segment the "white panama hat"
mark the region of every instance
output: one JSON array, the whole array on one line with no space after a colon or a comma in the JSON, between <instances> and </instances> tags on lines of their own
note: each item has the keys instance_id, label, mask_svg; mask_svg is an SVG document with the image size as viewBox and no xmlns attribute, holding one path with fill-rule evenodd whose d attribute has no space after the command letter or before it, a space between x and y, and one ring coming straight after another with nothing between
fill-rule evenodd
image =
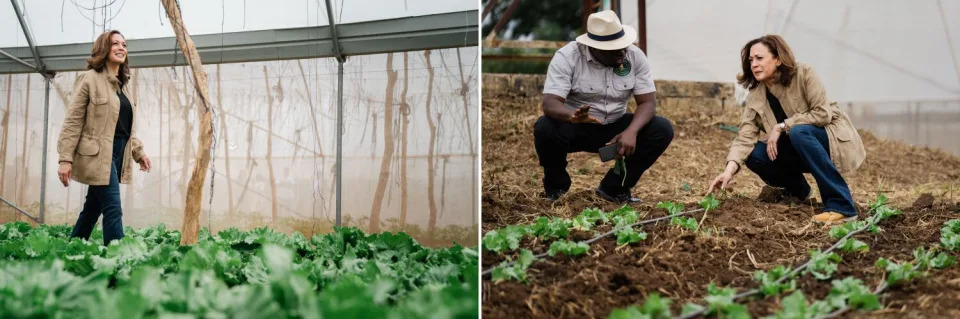
<instances>
[{"instance_id":1,"label":"white panama hat","mask_svg":"<svg viewBox=\"0 0 960 319\"><path fill-rule=\"evenodd\" d=\"M631 27L626 25L622 25L615 12L610 10L600 12L591 14L588 19L587 24L587 33L581 35L576 38L576 41L590 47L602 50L619 50L627 47L636 41L637 37L636 31Z\"/></svg>"}]
</instances>

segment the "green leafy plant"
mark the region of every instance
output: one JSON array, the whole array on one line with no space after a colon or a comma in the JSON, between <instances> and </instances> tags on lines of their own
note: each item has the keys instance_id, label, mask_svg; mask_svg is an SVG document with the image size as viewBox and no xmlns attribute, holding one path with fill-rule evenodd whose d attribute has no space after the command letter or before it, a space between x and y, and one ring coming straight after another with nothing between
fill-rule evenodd
<instances>
[{"instance_id":1,"label":"green leafy plant","mask_svg":"<svg viewBox=\"0 0 960 319\"><path fill-rule=\"evenodd\" d=\"M844 240L839 247L842 251L849 252L865 252L869 251L869 246L864 242L853 238L849 238Z\"/></svg>"},{"instance_id":2,"label":"green leafy plant","mask_svg":"<svg viewBox=\"0 0 960 319\"><path fill-rule=\"evenodd\" d=\"M595 208L589 208L582 211L578 216L573 219L573 229L584 231L591 230L596 226L597 222L605 223L609 221L607 214L600 210Z\"/></svg>"},{"instance_id":3,"label":"green leafy plant","mask_svg":"<svg viewBox=\"0 0 960 319\"><path fill-rule=\"evenodd\" d=\"M840 239L850 233L867 225L869 222L865 220L861 221L847 222L841 225L835 226L829 230L829 234L832 238L836 239Z\"/></svg>"},{"instance_id":4,"label":"green leafy plant","mask_svg":"<svg viewBox=\"0 0 960 319\"><path fill-rule=\"evenodd\" d=\"M806 299L801 290L797 290L781 300L781 310L773 315L772 318L781 319L806 319L819 318L830 313L831 309L830 305L823 301L818 301L811 304L808 304Z\"/></svg>"},{"instance_id":5,"label":"green leafy plant","mask_svg":"<svg viewBox=\"0 0 960 319\"><path fill-rule=\"evenodd\" d=\"M671 215L677 214L683 211L684 207L684 205L679 203L671 202L658 202L656 205L657 208L661 208L667 210L668 214Z\"/></svg>"},{"instance_id":6,"label":"green leafy plant","mask_svg":"<svg viewBox=\"0 0 960 319\"><path fill-rule=\"evenodd\" d=\"M954 251L960 250L960 219L952 219L954 220L947 221L941 229L941 238L940 242L942 247L947 250Z\"/></svg>"},{"instance_id":7,"label":"green leafy plant","mask_svg":"<svg viewBox=\"0 0 960 319\"><path fill-rule=\"evenodd\" d=\"M533 235L542 239L565 238L568 236L573 223L569 220L555 217L550 219L542 216L537 218L534 224L530 228Z\"/></svg>"},{"instance_id":8,"label":"green leafy plant","mask_svg":"<svg viewBox=\"0 0 960 319\"><path fill-rule=\"evenodd\" d=\"M454 317L476 317L479 312L479 257L476 250L457 245L441 249L424 248L407 234L387 232L369 235L355 228L335 228L329 233L308 238L298 233L287 235L264 227L246 231L228 229L216 234L202 229L197 245L180 246L180 232L166 229L161 225L139 229L125 228L126 237L103 248L98 241L70 238L69 226L40 225L34 228L0 224L0 290L4 296L0 308L0 318L71 318L102 317L104 306L114 310L116 318L171 317L345 317L374 317L419 318L441 313ZM95 230L92 238L102 238L102 231Z\"/></svg>"},{"instance_id":9,"label":"green leafy plant","mask_svg":"<svg viewBox=\"0 0 960 319\"><path fill-rule=\"evenodd\" d=\"M790 279L789 281L777 282L789 274L789 269L782 265L780 265L768 271L756 271L753 276L755 281L757 281L760 285L760 292L765 296L771 296L778 295L784 292L792 291L796 289L796 283L795 279Z\"/></svg>"},{"instance_id":10,"label":"green leafy plant","mask_svg":"<svg viewBox=\"0 0 960 319\"><path fill-rule=\"evenodd\" d=\"M656 293L652 293L645 301L643 305L641 306L634 305L626 308L613 310L608 317L608 319L662 319L671 318L670 306L673 302L668 298L662 298Z\"/></svg>"},{"instance_id":11,"label":"green leafy plant","mask_svg":"<svg viewBox=\"0 0 960 319\"><path fill-rule=\"evenodd\" d=\"M706 211L710 211L714 209L719 206L719 200L715 199L713 194L711 194L703 198L699 203L699 205Z\"/></svg>"},{"instance_id":12,"label":"green leafy plant","mask_svg":"<svg viewBox=\"0 0 960 319\"><path fill-rule=\"evenodd\" d=\"M877 260L875 265L886 273L886 281L888 285L893 286L900 283L910 281L923 275L922 271L918 270L914 264L910 262L898 263L882 257Z\"/></svg>"},{"instance_id":13,"label":"green leafy plant","mask_svg":"<svg viewBox=\"0 0 960 319\"><path fill-rule=\"evenodd\" d=\"M560 253L569 256L576 256L584 254L589 250L589 245L581 242L576 243L564 240L558 240L553 242L550 246L548 250L548 256L554 256Z\"/></svg>"},{"instance_id":14,"label":"green leafy plant","mask_svg":"<svg viewBox=\"0 0 960 319\"><path fill-rule=\"evenodd\" d=\"M873 211L876 218L875 223L889 218L893 216L900 215L903 213L899 210L889 207L885 205L877 206Z\"/></svg>"},{"instance_id":15,"label":"green leafy plant","mask_svg":"<svg viewBox=\"0 0 960 319\"><path fill-rule=\"evenodd\" d=\"M805 272L811 273L817 280L825 280L830 279L832 275L837 269L837 264L843 259L835 253L824 254L819 250L811 250L810 253L811 258L810 263Z\"/></svg>"},{"instance_id":16,"label":"green leafy plant","mask_svg":"<svg viewBox=\"0 0 960 319\"><path fill-rule=\"evenodd\" d=\"M627 226L620 229L616 231L617 240L617 244L620 245L632 244L647 239L647 233L642 231L638 232L632 227Z\"/></svg>"},{"instance_id":17,"label":"green leafy plant","mask_svg":"<svg viewBox=\"0 0 960 319\"><path fill-rule=\"evenodd\" d=\"M940 269L950 267L956 263L956 258L953 256L944 252L939 252L938 255L935 247L927 251L924 247L919 247L913 251L914 261L917 265L917 269L924 270L931 268L935 268Z\"/></svg>"},{"instance_id":18,"label":"green leafy plant","mask_svg":"<svg viewBox=\"0 0 960 319\"><path fill-rule=\"evenodd\" d=\"M510 251L518 249L521 241L527 234L531 233L531 229L529 227L521 225L510 225L501 229L487 232L482 239L482 245L484 249L498 253Z\"/></svg>"},{"instance_id":19,"label":"green leafy plant","mask_svg":"<svg viewBox=\"0 0 960 319\"><path fill-rule=\"evenodd\" d=\"M704 315L716 315L723 318L750 318L746 307L740 304L735 303L733 299L736 294L736 290L732 288L718 288L714 283L710 283L707 288L707 296L703 299L707 302L707 306ZM703 306L692 304L685 304L683 312L686 313L702 310Z\"/></svg>"},{"instance_id":20,"label":"green leafy plant","mask_svg":"<svg viewBox=\"0 0 960 319\"><path fill-rule=\"evenodd\" d=\"M522 249L516 263L511 266L504 266L509 262L504 262L493 270L492 275L492 279L494 282L498 282L506 280L510 280L526 282L527 278L527 270L534 260L534 255L530 250Z\"/></svg>"},{"instance_id":21,"label":"green leafy plant","mask_svg":"<svg viewBox=\"0 0 960 319\"><path fill-rule=\"evenodd\" d=\"M683 228L694 231L698 230L697 220L691 217L680 216L676 216L671 218L671 225L677 225Z\"/></svg>"},{"instance_id":22,"label":"green leafy plant","mask_svg":"<svg viewBox=\"0 0 960 319\"><path fill-rule=\"evenodd\" d=\"M615 227L623 227L635 223L639 219L639 215L636 210L631 207L624 205L624 206L615 210L608 214L610 218L614 223Z\"/></svg>"},{"instance_id":23,"label":"green leafy plant","mask_svg":"<svg viewBox=\"0 0 960 319\"><path fill-rule=\"evenodd\" d=\"M874 310L882 309L877 296L871 292L869 288L865 286L861 280L853 277L848 277L841 280L835 280L831 281L832 287L826 299L829 304L835 308L839 308L848 305L851 309Z\"/></svg>"}]
</instances>

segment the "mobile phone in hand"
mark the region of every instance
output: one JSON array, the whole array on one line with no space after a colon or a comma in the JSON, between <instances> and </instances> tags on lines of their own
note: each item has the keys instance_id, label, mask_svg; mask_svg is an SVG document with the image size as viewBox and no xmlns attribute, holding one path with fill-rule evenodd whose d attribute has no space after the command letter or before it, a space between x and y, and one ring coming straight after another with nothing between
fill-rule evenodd
<instances>
[{"instance_id":1,"label":"mobile phone in hand","mask_svg":"<svg viewBox=\"0 0 960 319\"><path fill-rule=\"evenodd\" d=\"M619 151L620 143L614 143L600 148L598 152L602 162L606 162L617 158Z\"/></svg>"}]
</instances>

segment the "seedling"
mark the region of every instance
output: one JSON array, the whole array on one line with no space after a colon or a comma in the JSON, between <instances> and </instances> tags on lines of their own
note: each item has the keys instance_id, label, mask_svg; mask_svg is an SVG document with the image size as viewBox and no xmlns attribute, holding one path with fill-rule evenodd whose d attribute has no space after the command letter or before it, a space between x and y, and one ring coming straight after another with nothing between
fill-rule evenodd
<instances>
[{"instance_id":1,"label":"seedling","mask_svg":"<svg viewBox=\"0 0 960 319\"><path fill-rule=\"evenodd\" d=\"M684 207L684 205L679 203L669 202L658 202L656 205L657 208L661 208L667 210L668 214L671 215L677 214L683 211Z\"/></svg>"},{"instance_id":2,"label":"seedling","mask_svg":"<svg viewBox=\"0 0 960 319\"><path fill-rule=\"evenodd\" d=\"M560 253L569 256L576 256L584 254L589 250L589 245L581 242L576 243L564 240L557 240L552 243L549 248L548 253L549 256L554 256Z\"/></svg>"},{"instance_id":3,"label":"seedling","mask_svg":"<svg viewBox=\"0 0 960 319\"><path fill-rule=\"evenodd\" d=\"M784 265L779 265L768 272L762 271L756 271L754 274L754 278L760 285L760 292L765 296L769 296L778 295L784 292L792 291L796 289L796 282L794 278L786 282L776 282L789 274L789 270Z\"/></svg>"},{"instance_id":4,"label":"seedling","mask_svg":"<svg viewBox=\"0 0 960 319\"><path fill-rule=\"evenodd\" d=\"M565 238L569 235L570 229L574 223L569 220L555 217L550 219L542 216L536 219L535 223L531 228L532 234L541 239Z\"/></svg>"},{"instance_id":5,"label":"seedling","mask_svg":"<svg viewBox=\"0 0 960 319\"><path fill-rule=\"evenodd\" d=\"M616 232L617 238L617 244L620 245L632 244L646 239L648 234L642 231L638 232L632 227L628 226L620 229Z\"/></svg>"},{"instance_id":6,"label":"seedling","mask_svg":"<svg viewBox=\"0 0 960 319\"><path fill-rule=\"evenodd\" d=\"M656 293L652 293L646 300L642 306L633 305L623 309L614 309L608 317L608 319L660 319L671 318L670 305L672 304L672 300L668 298L662 298Z\"/></svg>"},{"instance_id":7,"label":"seedling","mask_svg":"<svg viewBox=\"0 0 960 319\"><path fill-rule=\"evenodd\" d=\"M522 282L526 282L527 278L527 270L534 260L534 255L530 250L524 249L521 252L517 262L512 266L503 266L510 261L506 261L493 270L492 276L493 282L498 282L506 280L513 280Z\"/></svg>"},{"instance_id":8,"label":"seedling","mask_svg":"<svg viewBox=\"0 0 960 319\"><path fill-rule=\"evenodd\" d=\"M532 230L529 227L521 225L510 225L499 230L492 230L483 236L482 243L484 249L498 253L516 250L519 246L520 241Z\"/></svg>"},{"instance_id":9,"label":"seedling","mask_svg":"<svg viewBox=\"0 0 960 319\"><path fill-rule=\"evenodd\" d=\"M694 231L698 230L697 220L691 217L680 216L676 216L671 218L671 225L677 225L683 228Z\"/></svg>"},{"instance_id":10,"label":"seedling","mask_svg":"<svg viewBox=\"0 0 960 319\"><path fill-rule=\"evenodd\" d=\"M956 251L960 250L960 219L954 219L945 223L941 230L941 245L944 249L952 251Z\"/></svg>"},{"instance_id":11,"label":"seedling","mask_svg":"<svg viewBox=\"0 0 960 319\"><path fill-rule=\"evenodd\" d=\"M837 269L837 263L843 260L841 257L835 253L824 254L819 250L811 250L810 252L811 258L810 263L806 271L814 275L815 278L819 280L825 280L830 279L832 275Z\"/></svg>"}]
</instances>

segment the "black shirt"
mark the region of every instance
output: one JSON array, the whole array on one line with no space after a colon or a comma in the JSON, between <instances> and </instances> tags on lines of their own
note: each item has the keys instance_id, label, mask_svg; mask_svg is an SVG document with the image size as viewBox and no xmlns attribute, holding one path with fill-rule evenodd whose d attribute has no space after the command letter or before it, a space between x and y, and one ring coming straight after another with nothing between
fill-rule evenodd
<instances>
[{"instance_id":1,"label":"black shirt","mask_svg":"<svg viewBox=\"0 0 960 319\"><path fill-rule=\"evenodd\" d=\"M784 111L780 102L768 89L766 92L766 97L774 114L777 123L782 123L788 118Z\"/></svg>"},{"instance_id":2,"label":"black shirt","mask_svg":"<svg viewBox=\"0 0 960 319\"><path fill-rule=\"evenodd\" d=\"M121 90L117 93L120 100L120 108L119 115L115 131L115 138L129 139L130 133L132 122L132 107L131 103Z\"/></svg>"}]
</instances>

